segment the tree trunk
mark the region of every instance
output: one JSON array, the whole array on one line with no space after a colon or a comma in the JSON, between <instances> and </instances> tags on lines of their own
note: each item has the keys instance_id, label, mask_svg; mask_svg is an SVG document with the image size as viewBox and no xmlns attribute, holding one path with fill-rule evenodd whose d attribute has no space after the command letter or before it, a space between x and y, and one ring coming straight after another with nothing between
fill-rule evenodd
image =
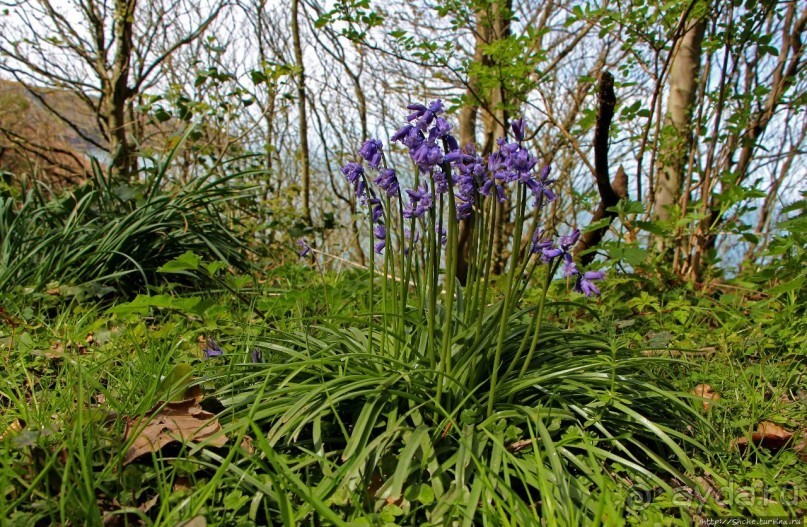
<instances>
[{"instance_id":1,"label":"tree trunk","mask_svg":"<svg viewBox=\"0 0 807 527\"><path fill-rule=\"evenodd\" d=\"M609 143L609 133L616 103L614 88L614 76L607 71L603 71L600 76L600 80L598 92L598 111L594 137L596 181L601 200L591 219L590 224L598 223L602 218L608 218L609 225L604 226L583 233L574 253L583 265L587 265L596 257L594 252L581 253L598 245L609 228L611 221L617 217L616 213L608 209L618 204L619 200L627 197L627 176L620 165L613 182L609 179L609 163L608 159Z\"/></svg>"},{"instance_id":2,"label":"tree trunk","mask_svg":"<svg viewBox=\"0 0 807 527\"><path fill-rule=\"evenodd\" d=\"M688 152L692 146L691 125L692 110L695 102L702 51L702 42L706 28L706 19L698 19L688 23L687 29L674 50L675 55L670 68L667 110L663 129L659 138L658 177L655 193L654 218L665 221L670 219L672 208L679 202L683 187L683 176ZM669 246L665 241L661 240L658 247L663 250Z\"/></svg>"},{"instance_id":3,"label":"tree trunk","mask_svg":"<svg viewBox=\"0 0 807 527\"><path fill-rule=\"evenodd\" d=\"M497 139L505 136L508 117L507 107L508 101L504 83L504 79L499 79L496 86L488 93L488 112L484 115L485 131L485 142L484 150L487 155L495 148ZM506 257L505 252L506 243L510 233L508 229L510 211L509 202L501 203L497 202L495 210L495 224L493 244L493 253L491 258L492 270L494 274L500 274L504 267ZM485 44L489 44L494 41L503 40L509 36L511 30L509 17L512 12L512 0L505 0L504 4L497 2L492 3L489 12L479 24L489 28L489 38ZM483 62L491 67L495 66L493 58L483 55Z\"/></svg>"},{"instance_id":4,"label":"tree trunk","mask_svg":"<svg viewBox=\"0 0 807 527\"><path fill-rule=\"evenodd\" d=\"M311 226L312 222L310 203L310 169L306 105L305 84L305 72L299 26L299 0L292 0L291 4L292 32L293 44L297 73L297 100L299 123L302 188L302 214L306 222Z\"/></svg>"},{"instance_id":5,"label":"tree trunk","mask_svg":"<svg viewBox=\"0 0 807 527\"><path fill-rule=\"evenodd\" d=\"M105 124L108 142L110 177L120 181L129 181L136 171L136 158L129 140L129 125L126 119L126 109L133 91L128 87L133 45L133 29L136 6L136 0L116 0L116 22L114 27L115 37L117 44L111 70L102 80L102 98L100 106L102 119Z\"/></svg>"}]
</instances>

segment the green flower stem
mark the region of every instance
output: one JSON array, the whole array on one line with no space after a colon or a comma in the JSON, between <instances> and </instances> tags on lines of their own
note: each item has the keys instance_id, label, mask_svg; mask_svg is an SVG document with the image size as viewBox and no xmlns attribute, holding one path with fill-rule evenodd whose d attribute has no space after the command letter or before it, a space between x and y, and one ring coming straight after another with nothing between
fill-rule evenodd
<instances>
[{"instance_id":1,"label":"green flower stem","mask_svg":"<svg viewBox=\"0 0 807 527\"><path fill-rule=\"evenodd\" d=\"M384 356L386 352L387 335L387 331L389 327L388 322L388 307L387 300L389 272L389 259L385 255L384 260L384 268L382 284L382 317L383 321L382 328L381 355ZM385 232L385 244L390 235ZM373 247L373 251L375 254L375 250Z\"/></svg>"},{"instance_id":2,"label":"green flower stem","mask_svg":"<svg viewBox=\"0 0 807 527\"><path fill-rule=\"evenodd\" d=\"M531 346L520 371L519 376L524 376L529 369L532 360L537 347L538 338L541 332L544 312L545 302L552 277L556 271L559 264L559 260L556 264L546 266L547 269L543 288L539 302L539 307L536 318L535 330L533 334Z\"/></svg>"},{"instance_id":3,"label":"green flower stem","mask_svg":"<svg viewBox=\"0 0 807 527\"><path fill-rule=\"evenodd\" d=\"M475 340L479 339L481 333L483 314L487 297L487 292L490 280L491 262L495 229L495 222L496 216L495 212L496 202L494 198L489 200L490 213L489 226L487 231L488 237L485 254L483 258L479 260L483 270L479 269L483 273L482 290L477 300L478 310L476 314L477 322Z\"/></svg>"},{"instance_id":4,"label":"green flower stem","mask_svg":"<svg viewBox=\"0 0 807 527\"><path fill-rule=\"evenodd\" d=\"M427 330L427 349L429 364L430 368L434 369L436 363L435 344L435 316L439 275L439 254L436 244L437 244L436 235L434 227L435 223L435 212L433 207L429 212L430 233L428 233L429 251L428 264L426 268L428 273L427 278L428 309ZM431 193L432 201L434 204L435 194L434 183L432 179L431 186ZM442 197L440 203L440 218L442 215Z\"/></svg>"},{"instance_id":5,"label":"green flower stem","mask_svg":"<svg viewBox=\"0 0 807 527\"><path fill-rule=\"evenodd\" d=\"M445 311L445 319L443 328L441 358L437 388L436 402L440 405L442 396L444 377L451 375L451 353L452 333L451 329L456 271L457 239L456 202L453 188L449 185L448 193L449 199L448 232L446 255L446 263L445 284L446 292L444 305Z\"/></svg>"},{"instance_id":6,"label":"green flower stem","mask_svg":"<svg viewBox=\"0 0 807 527\"><path fill-rule=\"evenodd\" d=\"M509 319L514 276L518 266L519 250L523 222L524 210L523 204L525 197L525 188L521 187L517 193L515 230L513 240L513 249L511 252L510 267L505 288L505 297L502 306L499 330L496 349L494 359L492 366L491 383L489 391L487 410L487 416L490 417L493 413L495 394L498 382L498 374L500 367L502 353L507 325Z\"/></svg>"}]
</instances>

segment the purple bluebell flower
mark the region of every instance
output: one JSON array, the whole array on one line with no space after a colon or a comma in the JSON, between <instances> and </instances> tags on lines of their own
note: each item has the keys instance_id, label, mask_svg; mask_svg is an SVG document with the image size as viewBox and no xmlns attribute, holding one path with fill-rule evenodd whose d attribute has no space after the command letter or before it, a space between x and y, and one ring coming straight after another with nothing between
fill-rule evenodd
<instances>
[{"instance_id":1,"label":"purple bluebell flower","mask_svg":"<svg viewBox=\"0 0 807 527\"><path fill-rule=\"evenodd\" d=\"M410 124L406 124L398 129L395 134L392 135L390 139L393 142L403 141L409 134L414 127Z\"/></svg>"},{"instance_id":2,"label":"purple bluebell flower","mask_svg":"<svg viewBox=\"0 0 807 527\"><path fill-rule=\"evenodd\" d=\"M362 203L364 203L363 197L366 189L366 185L365 180L361 177L356 185L355 190L355 194L357 198L362 198Z\"/></svg>"},{"instance_id":3,"label":"purple bluebell flower","mask_svg":"<svg viewBox=\"0 0 807 527\"><path fill-rule=\"evenodd\" d=\"M535 205L537 206L543 203L543 197L548 202L554 201L556 197L554 193L549 187L555 181L548 178L550 172L550 168L548 165L543 167L537 179L530 176L529 174L522 180L532 193L535 198Z\"/></svg>"},{"instance_id":4,"label":"purple bluebell flower","mask_svg":"<svg viewBox=\"0 0 807 527\"><path fill-rule=\"evenodd\" d=\"M252 363L262 363L263 359L261 350L257 347L253 347L252 351L251 352L251 359Z\"/></svg>"},{"instance_id":5,"label":"purple bluebell flower","mask_svg":"<svg viewBox=\"0 0 807 527\"><path fill-rule=\"evenodd\" d=\"M441 148L433 142L433 140L422 141L417 147L410 150L410 155L420 169L424 172L428 172L443 160L443 154Z\"/></svg>"},{"instance_id":6,"label":"purple bluebell flower","mask_svg":"<svg viewBox=\"0 0 807 527\"><path fill-rule=\"evenodd\" d=\"M364 179L364 169L359 163L353 162L348 162L341 170L344 175L349 182L355 189L355 195L358 197L362 197L364 193L366 186Z\"/></svg>"},{"instance_id":7,"label":"purple bluebell flower","mask_svg":"<svg viewBox=\"0 0 807 527\"><path fill-rule=\"evenodd\" d=\"M486 180L480 188L478 193L484 196L489 196L491 191L495 189L497 200L501 203L508 200L503 185L498 184L494 178Z\"/></svg>"},{"instance_id":8,"label":"purple bluebell flower","mask_svg":"<svg viewBox=\"0 0 807 527\"><path fill-rule=\"evenodd\" d=\"M508 156L507 163L509 167L520 175L529 173L534 168L537 163L537 159L533 156L525 149L518 149Z\"/></svg>"},{"instance_id":9,"label":"purple bluebell flower","mask_svg":"<svg viewBox=\"0 0 807 527\"><path fill-rule=\"evenodd\" d=\"M384 169L374 181L382 190L384 190L389 197L394 197L399 195L399 183L394 169Z\"/></svg>"},{"instance_id":10,"label":"purple bluebell flower","mask_svg":"<svg viewBox=\"0 0 807 527\"><path fill-rule=\"evenodd\" d=\"M439 166L434 171L432 175L435 185L435 192L438 194L442 194L447 192L449 187L448 179L446 175Z\"/></svg>"},{"instance_id":11,"label":"purple bluebell flower","mask_svg":"<svg viewBox=\"0 0 807 527\"><path fill-rule=\"evenodd\" d=\"M456 172L453 181L457 189L456 196L459 200L456 207L457 220L463 220L469 218L473 212L474 197L484 183L482 179L486 171L485 166L472 144L466 144L463 150L457 149L450 152L446 157L446 161L452 163Z\"/></svg>"},{"instance_id":12,"label":"purple bluebell flower","mask_svg":"<svg viewBox=\"0 0 807 527\"><path fill-rule=\"evenodd\" d=\"M380 199L374 197L369 199L369 202L371 206L371 214L373 223L377 223L383 215L383 207Z\"/></svg>"},{"instance_id":13,"label":"purple bluebell flower","mask_svg":"<svg viewBox=\"0 0 807 527\"><path fill-rule=\"evenodd\" d=\"M375 238L380 241L376 244L374 248L376 253L381 254L385 247L386 241L386 229L383 224L379 224L374 227L373 232Z\"/></svg>"},{"instance_id":14,"label":"purple bluebell flower","mask_svg":"<svg viewBox=\"0 0 807 527\"><path fill-rule=\"evenodd\" d=\"M579 239L580 235L579 229L575 229L572 234L561 237L559 247L550 246L548 247L544 246L541 250L541 261L548 263L558 257L562 256L564 261L564 276L568 277L579 274L577 267L573 260L571 252L572 249Z\"/></svg>"},{"instance_id":15,"label":"purple bluebell flower","mask_svg":"<svg viewBox=\"0 0 807 527\"><path fill-rule=\"evenodd\" d=\"M353 162L349 162L343 166L341 170L345 177L351 184L355 186L362 177L364 173L363 167L359 163Z\"/></svg>"},{"instance_id":16,"label":"purple bluebell flower","mask_svg":"<svg viewBox=\"0 0 807 527\"><path fill-rule=\"evenodd\" d=\"M450 152L459 149L459 144L456 138L452 134L448 134L443 137L444 141L445 150Z\"/></svg>"},{"instance_id":17,"label":"purple bluebell flower","mask_svg":"<svg viewBox=\"0 0 807 527\"><path fill-rule=\"evenodd\" d=\"M420 130L425 131L435 118L438 115L443 112L443 106L442 101L438 99L438 100L431 102L428 107L424 105L415 103L409 105L406 107L414 112L407 117L408 122L409 121L417 120L416 125Z\"/></svg>"},{"instance_id":18,"label":"purple bluebell flower","mask_svg":"<svg viewBox=\"0 0 807 527\"><path fill-rule=\"evenodd\" d=\"M456 206L456 212L457 220L459 221L468 219L471 216L473 208L473 202L458 202Z\"/></svg>"},{"instance_id":19,"label":"purple bluebell flower","mask_svg":"<svg viewBox=\"0 0 807 527\"><path fill-rule=\"evenodd\" d=\"M421 144L425 139L423 132L410 124L407 124L402 127L391 137L391 141L396 142L400 142L412 150Z\"/></svg>"},{"instance_id":20,"label":"purple bluebell flower","mask_svg":"<svg viewBox=\"0 0 807 527\"><path fill-rule=\"evenodd\" d=\"M538 227L534 232L532 236L532 242L530 250L531 254L541 254L543 255L545 251L552 249L553 243L551 239L545 239L544 236L545 232Z\"/></svg>"},{"instance_id":21,"label":"purple bluebell flower","mask_svg":"<svg viewBox=\"0 0 807 527\"><path fill-rule=\"evenodd\" d=\"M511 125L512 130L517 141L521 142L524 138L524 120L523 116L518 119L512 122Z\"/></svg>"},{"instance_id":22,"label":"purple bluebell flower","mask_svg":"<svg viewBox=\"0 0 807 527\"><path fill-rule=\"evenodd\" d=\"M452 128L451 124L445 119L441 117L437 117L435 120L435 125L432 129L432 133L436 136L442 138L448 136Z\"/></svg>"},{"instance_id":23,"label":"purple bluebell flower","mask_svg":"<svg viewBox=\"0 0 807 527\"><path fill-rule=\"evenodd\" d=\"M439 224L435 225L435 231L438 235L440 242L441 246L445 246L447 242L447 232L445 227L443 227Z\"/></svg>"},{"instance_id":24,"label":"purple bluebell flower","mask_svg":"<svg viewBox=\"0 0 807 527\"><path fill-rule=\"evenodd\" d=\"M445 161L451 163L469 163L474 161L475 159L473 155L466 153L459 149L455 149L446 154L444 158Z\"/></svg>"},{"instance_id":25,"label":"purple bluebell flower","mask_svg":"<svg viewBox=\"0 0 807 527\"><path fill-rule=\"evenodd\" d=\"M408 189L406 191L410 198L410 203L408 207L404 209L403 214L405 218L420 218L426 212L432 208L433 203L429 189L425 186L412 190Z\"/></svg>"},{"instance_id":26,"label":"purple bluebell flower","mask_svg":"<svg viewBox=\"0 0 807 527\"><path fill-rule=\"evenodd\" d=\"M380 140L372 138L364 142L359 150L359 154L374 168L379 169L382 158L383 143Z\"/></svg>"},{"instance_id":27,"label":"purple bluebell flower","mask_svg":"<svg viewBox=\"0 0 807 527\"><path fill-rule=\"evenodd\" d=\"M300 258L301 257L306 257L309 253L311 249L311 248L308 243L304 240L300 238L297 242L297 244L301 249L299 253Z\"/></svg>"},{"instance_id":28,"label":"purple bluebell flower","mask_svg":"<svg viewBox=\"0 0 807 527\"><path fill-rule=\"evenodd\" d=\"M224 352L217 343L214 338L210 337L207 340L206 346L203 351L204 357L208 359L213 357L222 356Z\"/></svg>"},{"instance_id":29,"label":"purple bluebell flower","mask_svg":"<svg viewBox=\"0 0 807 527\"><path fill-rule=\"evenodd\" d=\"M593 282L604 278L604 273L601 271L588 271L581 275L579 273L575 285L574 290L585 295L585 296L600 295L600 291Z\"/></svg>"}]
</instances>

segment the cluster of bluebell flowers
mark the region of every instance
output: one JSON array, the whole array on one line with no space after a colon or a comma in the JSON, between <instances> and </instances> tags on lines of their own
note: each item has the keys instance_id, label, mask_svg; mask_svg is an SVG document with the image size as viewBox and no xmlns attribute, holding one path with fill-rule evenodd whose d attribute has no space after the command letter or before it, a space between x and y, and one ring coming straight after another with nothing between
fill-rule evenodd
<instances>
[{"instance_id":1,"label":"cluster of bluebell flowers","mask_svg":"<svg viewBox=\"0 0 807 527\"><path fill-rule=\"evenodd\" d=\"M362 162L349 162L342 168L342 172L362 205L368 205L374 225L375 251L380 254L385 250L388 236L385 214L380 195L393 199L405 196L409 202L401 208L405 219L418 220L434 208L437 197L452 190L454 198L456 220L468 219L487 197L502 202L508 200L508 186L523 185L534 199L533 206L540 207L555 199L549 165L540 167L538 160L525 146L525 125L523 117L510 123L514 141L509 143L505 137L498 140L497 150L483 160L471 143L462 147L451 133L452 125L443 117L444 109L441 99L427 104L410 104L407 108L411 111L405 123L390 139L405 146L419 173L415 186L402 194L396 171L385 164L383 143L378 139L370 139L362 144L358 154L377 175L372 181L379 193L368 182L368 177ZM563 236L556 242L539 229L534 233L530 253L538 256L541 262L548 264L558 261L563 267L564 276L575 281L574 289L587 296L598 295L599 291L594 282L603 278L603 273L598 271L580 272L571 253L581 234L577 229L570 234ZM445 245L446 231L440 222L435 228L439 241ZM406 232L408 244L416 242L419 233Z\"/></svg>"}]
</instances>

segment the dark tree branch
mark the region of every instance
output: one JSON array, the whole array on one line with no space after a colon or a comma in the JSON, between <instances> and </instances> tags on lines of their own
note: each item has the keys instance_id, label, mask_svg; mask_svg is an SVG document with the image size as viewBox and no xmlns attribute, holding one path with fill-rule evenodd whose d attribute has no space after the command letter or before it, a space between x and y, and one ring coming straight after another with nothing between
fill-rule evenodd
<instances>
[{"instance_id":1,"label":"dark tree branch","mask_svg":"<svg viewBox=\"0 0 807 527\"><path fill-rule=\"evenodd\" d=\"M620 199L627 197L627 177L621 165L612 184L609 177L608 151L609 147L609 132L614 113L616 102L613 75L604 70L600 76L598 95L598 112L594 136L595 175L597 187L601 200L591 219L591 225L605 218L609 219L608 224L587 232L583 234L575 250L575 256L585 265L591 262L595 256L593 251L581 253L598 245L607 231L611 222L618 214L608 209L618 204Z\"/></svg>"}]
</instances>

